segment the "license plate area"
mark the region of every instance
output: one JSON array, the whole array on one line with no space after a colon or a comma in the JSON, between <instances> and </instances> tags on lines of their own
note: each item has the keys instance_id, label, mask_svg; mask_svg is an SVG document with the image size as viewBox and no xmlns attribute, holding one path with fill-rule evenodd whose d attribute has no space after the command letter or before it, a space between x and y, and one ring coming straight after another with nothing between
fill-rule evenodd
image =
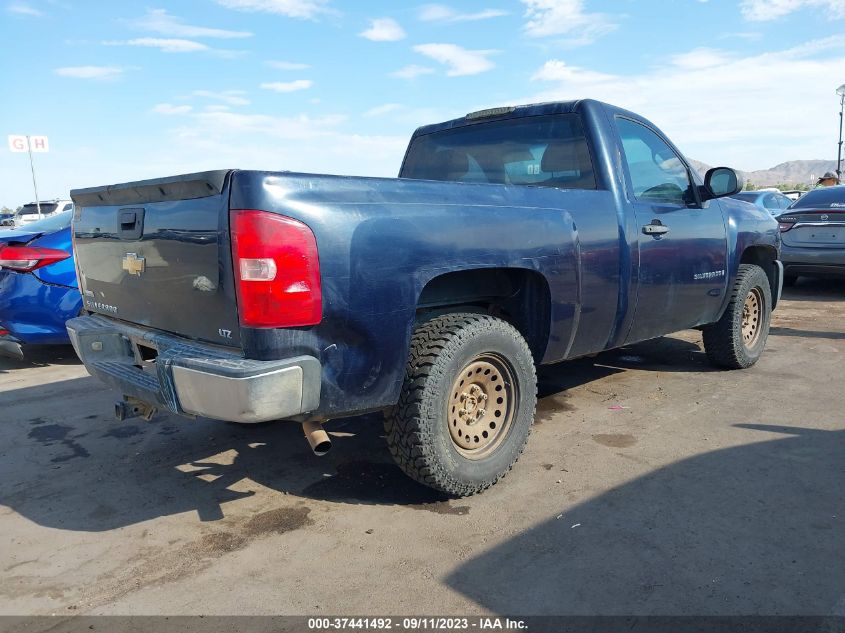
<instances>
[{"instance_id":1,"label":"license plate area","mask_svg":"<svg viewBox=\"0 0 845 633\"><path fill-rule=\"evenodd\" d=\"M797 229L800 241L811 244L828 245L840 245L845 246L845 227L816 225L812 226L802 226Z\"/></svg>"}]
</instances>

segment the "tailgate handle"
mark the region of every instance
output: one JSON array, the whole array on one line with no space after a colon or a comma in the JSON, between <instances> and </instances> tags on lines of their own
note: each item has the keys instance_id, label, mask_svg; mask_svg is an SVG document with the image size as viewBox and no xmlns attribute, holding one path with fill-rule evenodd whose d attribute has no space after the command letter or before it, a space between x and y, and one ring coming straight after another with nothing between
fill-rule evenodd
<instances>
[{"instance_id":1,"label":"tailgate handle","mask_svg":"<svg viewBox=\"0 0 845 633\"><path fill-rule=\"evenodd\" d=\"M125 230L134 228L136 221L136 215L134 211L132 212L123 212L121 216L121 229Z\"/></svg>"},{"instance_id":2,"label":"tailgate handle","mask_svg":"<svg viewBox=\"0 0 845 633\"><path fill-rule=\"evenodd\" d=\"M119 212L119 225L118 229L120 239L132 240L136 240L140 239L143 233L143 226L144 208L133 208L131 209L121 209Z\"/></svg>"}]
</instances>

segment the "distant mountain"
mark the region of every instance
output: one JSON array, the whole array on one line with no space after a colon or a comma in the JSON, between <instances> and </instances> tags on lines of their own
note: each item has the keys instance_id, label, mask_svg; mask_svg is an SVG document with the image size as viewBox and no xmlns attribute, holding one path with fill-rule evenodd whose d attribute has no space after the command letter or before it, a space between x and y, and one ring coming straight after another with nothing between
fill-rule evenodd
<instances>
[{"instance_id":1,"label":"distant mountain","mask_svg":"<svg viewBox=\"0 0 845 633\"><path fill-rule=\"evenodd\" d=\"M835 172L837 164L835 160L798 160L782 163L767 170L761 170L744 173L745 178L756 186L769 186L786 183L791 184L810 184L815 185L817 179L826 172Z\"/></svg>"},{"instance_id":2,"label":"distant mountain","mask_svg":"<svg viewBox=\"0 0 845 633\"><path fill-rule=\"evenodd\" d=\"M802 184L815 185L816 180L827 171L835 172L837 164L835 160L796 160L782 163L769 169L746 172L742 172L746 182L751 182L756 188L783 184L798 185ZM693 159L688 159L692 166L703 175L710 166Z\"/></svg>"}]
</instances>

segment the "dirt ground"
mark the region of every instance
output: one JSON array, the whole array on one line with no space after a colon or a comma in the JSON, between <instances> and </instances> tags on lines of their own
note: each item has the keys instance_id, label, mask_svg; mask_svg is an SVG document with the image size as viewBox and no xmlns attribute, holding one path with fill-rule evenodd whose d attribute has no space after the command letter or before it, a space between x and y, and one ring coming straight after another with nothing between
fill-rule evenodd
<instances>
[{"instance_id":1,"label":"dirt ground","mask_svg":"<svg viewBox=\"0 0 845 633\"><path fill-rule=\"evenodd\" d=\"M583 360L543 369L538 419L527 449L514 470L492 490L470 499L446 500L403 477L386 451L378 415L332 422L334 449L326 458L312 457L297 425L279 423L249 427L163 416L153 422L112 420L115 394L87 375L70 348L36 351L26 363L0 358L0 614L510 614L701 614L845 615L845 283L802 280L776 311L767 350L757 367L741 372L714 371L706 364L698 331L690 331Z\"/></svg>"}]
</instances>

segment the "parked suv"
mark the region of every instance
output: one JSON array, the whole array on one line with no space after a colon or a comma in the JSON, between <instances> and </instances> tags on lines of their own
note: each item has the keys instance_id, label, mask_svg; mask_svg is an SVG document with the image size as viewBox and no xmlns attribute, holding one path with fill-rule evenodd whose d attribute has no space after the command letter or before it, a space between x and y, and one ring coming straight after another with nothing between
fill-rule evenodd
<instances>
[{"instance_id":1,"label":"parked suv","mask_svg":"<svg viewBox=\"0 0 845 633\"><path fill-rule=\"evenodd\" d=\"M39 205L34 202L24 205L18 213L15 221L15 225L20 227L36 221L42 218L73 209L73 201L65 199L55 199L40 202L40 217L39 214Z\"/></svg>"}]
</instances>

